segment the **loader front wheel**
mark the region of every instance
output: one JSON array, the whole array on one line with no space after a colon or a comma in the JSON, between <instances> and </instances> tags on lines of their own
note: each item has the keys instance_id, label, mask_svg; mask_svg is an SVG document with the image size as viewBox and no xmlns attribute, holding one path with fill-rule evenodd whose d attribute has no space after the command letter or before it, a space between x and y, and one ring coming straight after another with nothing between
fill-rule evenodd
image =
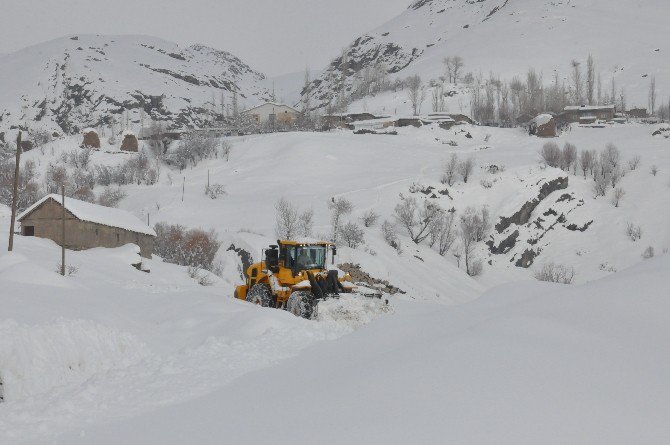
<instances>
[{"instance_id":1,"label":"loader front wheel","mask_svg":"<svg viewBox=\"0 0 670 445\"><path fill-rule=\"evenodd\" d=\"M299 317L310 319L316 315L316 301L311 292L303 291L294 291L287 301L286 310Z\"/></svg>"},{"instance_id":2,"label":"loader front wheel","mask_svg":"<svg viewBox=\"0 0 670 445\"><path fill-rule=\"evenodd\" d=\"M265 284L255 284L249 291L247 295L246 300L247 301L260 306L265 307L274 307L274 301L271 290L269 285Z\"/></svg>"}]
</instances>

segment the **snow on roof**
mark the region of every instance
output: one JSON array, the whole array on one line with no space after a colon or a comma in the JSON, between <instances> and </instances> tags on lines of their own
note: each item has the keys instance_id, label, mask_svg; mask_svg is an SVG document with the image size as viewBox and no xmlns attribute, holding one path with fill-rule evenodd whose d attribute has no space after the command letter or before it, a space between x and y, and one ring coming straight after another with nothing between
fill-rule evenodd
<instances>
[{"instance_id":1,"label":"snow on roof","mask_svg":"<svg viewBox=\"0 0 670 445\"><path fill-rule=\"evenodd\" d=\"M614 105L583 105L581 106L567 106L563 109L566 111L572 111L583 110L587 111L604 110L609 110L614 109Z\"/></svg>"},{"instance_id":2,"label":"snow on roof","mask_svg":"<svg viewBox=\"0 0 670 445\"><path fill-rule=\"evenodd\" d=\"M137 233L156 236L155 231L144 223L132 213L119 209L107 207L67 197L65 199L65 208L77 218L83 221L85 221L122 229ZM31 213L46 201L52 199L59 204L61 203L61 196L56 194L51 194L44 197L35 203L19 215L17 219L20 221Z\"/></svg>"},{"instance_id":3,"label":"snow on roof","mask_svg":"<svg viewBox=\"0 0 670 445\"><path fill-rule=\"evenodd\" d=\"M553 116L549 114L540 114L534 118L532 122L539 126L542 126L548 124L553 118Z\"/></svg>"}]
</instances>

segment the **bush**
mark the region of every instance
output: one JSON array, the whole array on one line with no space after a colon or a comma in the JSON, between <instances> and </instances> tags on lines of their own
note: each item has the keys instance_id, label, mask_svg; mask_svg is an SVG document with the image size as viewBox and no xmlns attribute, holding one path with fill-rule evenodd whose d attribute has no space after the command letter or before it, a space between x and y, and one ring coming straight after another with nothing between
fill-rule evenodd
<instances>
[{"instance_id":1,"label":"bush","mask_svg":"<svg viewBox=\"0 0 670 445\"><path fill-rule=\"evenodd\" d=\"M118 187L115 188L111 187L105 187L98 197L98 204L108 207L117 207L120 201L126 197L126 193L122 189Z\"/></svg>"},{"instance_id":2,"label":"bush","mask_svg":"<svg viewBox=\"0 0 670 445\"><path fill-rule=\"evenodd\" d=\"M651 246L650 246L646 248L642 255L642 258L645 259L649 259L654 257L655 255L654 248Z\"/></svg>"},{"instance_id":3,"label":"bush","mask_svg":"<svg viewBox=\"0 0 670 445\"><path fill-rule=\"evenodd\" d=\"M546 142L543 146L539 153L541 158L548 166L553 167L561 167L561 150L558 145L554 142Z\"/></svg>"},{"instance_id":4,"label":"bush","mask_svg":"<svg viewBox=\"0 0 670 445\"><path fill-rule=\"evenodd\" d=\"M636 156L634 157L628 161L628 166L631 171L633 171L637 169L640 163L641 159L641 157L640 156Z\"/></svg>"},{"instance_id":5,"label":"bush","mask_svg":"<svg viewBox=\"0 0 670 445\"><path fill-rule=\"evenodd\" d=\"M620 187L615 189L612 198L611 202L615 207L619 207L620 202L623 197L625 196L625 192L623 188Z\"/></svg>"},{"instance_id":6,"label":"bush","mask_svg":"<svg viewBox=\"0 0 670 445\"><path fill-rule=\"evenodd\" d=\"M371 227L375 225L379 217L379 215L372 210L370 210L363 214L361 218L365 227L367 228Z\"/></svg>"},{"instance_id":7,"label":"bush","mask_svg":"<svg viewBox=\"0 0 670 445\"><path fill-rule=\"evenodd\" d=\"M400 248L396 231L392 224L388 221L384 221L381 227L382 236L387 244L397 250L401 249Z\"/></svg>"},{"instance_id":8,"label":"bush","mask_svg":"<svg viewBox=\"0 0 670 445\"><path fill-rule=\"evenodd\" d=\"M364 241L364 230L354 223L349 222L340 228L340 237L345 244L349 247L355 249Z\"/></svg>"},{"instance_id":9,"label":"bush","mask_svg":"<svg viewBox=\"0 0 670 445\"><path fill-rule=\"evenodd\" d=\"M154 253L163 258L166 262L203 269L210 271L214 270L214 260L220 246L220 242L217 238L215 231L206 231L199 229L187 229L180 225L172 225L159 223L154 226L157 235L154 247Z\"/></svg>"},{"instance_id":10,"label":"bush","mask_svg":"<svg viewBox=\"0 0 670 445\"><path fill-rule=\"evenodd\" d=\"M650 170L652 175L655 176L656 176L659 170L657 166L653 164Z\"/></svg>"},{"instance_id":11,"label":"bush","mask_svg":"<svg viewBox=\"0 0 670 445\"><path fill-rule=\"evenodd\" d=\"M635 226L635 225L631 223L627 223L626 231L626 235L634 242L640 239L641 239L642 234L642 230L640 226Z\"/></svg>"},{"instance_id":12,"label":"bush","mask_svg":"<svg viewBox=\"0 0 670 445\"><path fill-rule=\"evenodd\" d=\"M209 198L213 199L213 200L218 198L218 197L226 195L225 187L223 185L219 184L212 184L205 187L205 193Z\"/></svg>"},{"instance_id":13,"label":"bush","mask_svg":"<svg viewBox=\"0 0 670 445\"><path fill-rule=\"evenodd\" d=\"M571 284L574 278L575 274L574 268L552 263L547 263L539 270L534 273L535 278L540 281L567 284Z\"/></svg>"}]
</instances>

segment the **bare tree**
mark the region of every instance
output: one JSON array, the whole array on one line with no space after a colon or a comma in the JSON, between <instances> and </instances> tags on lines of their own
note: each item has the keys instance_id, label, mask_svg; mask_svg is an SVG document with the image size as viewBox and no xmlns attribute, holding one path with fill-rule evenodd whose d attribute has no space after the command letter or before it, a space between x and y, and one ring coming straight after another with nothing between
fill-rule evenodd
<instances>
[{"instance_id":1,"label":"bare tree","mask_svg":"<svg viewBox=\"0 0 670 445\"><path fill-rule=\"evenodd\" d=\"M395 218L407 231L412 241L418 244L430 236L430 229L433 225L436 219L439 218L443 210L438 206L427 201L423 201L423 206L420 208L415 198L411 197L403 199L395 208Z\"/></svg>"},{"instance_id":2,"label":"bare tree","mask_svg":"<svg viewBox=\"0 0 670 445\"><path fill-rule=\"evenodd\" d=\"M485 233L490 229L490 224L488 212L484 207L480 213L472 207L468 207L460 219L460 236L462 249L467 273L471 276L476 276L482 273L482 265L481 261L477 260L474 254L475 247L483 238Z\"/></svg>"},{"instance_id":3,"label":"bare tree","mask_svg":"<svg viewBox=\"0 0 670 445\"><path fill-rule=\"evenodd\" d=\"M433 226L431 233L431 238L434 238L438 247L438 251L441 256L445 256L451 248L457 237L457 230L455 224L454 225L456 211L449 211L440 215Z\"/></svg>"},{"instance_id":4,"label":"bare tree","mask_svg":"<svg viewBox=\"0 0 670 445\"><path fill-rule=\"evenodd\" d=\"M384 221L381 227L381 231L384 239L388 245L392 247L398 251L400 251L400 245L398 239L397 234L392 224L388 221Z\"/></svg>"},{"instance_id":5,"label":"bare tree","mask_svg":"<svg viewBox=\"0 0 670 445\"><path fill-rule=\"evenodd\" d=\"M631 171L633 171L637 169L640 163L641 159L642 158L638 155L639 156L635 156L628 161L628 166Z\"/></svg>"},{"instance_id":6,"label":"bare tree","mask_svg":"<svg viewBox=\"0 0 670 445\"><path fill-rule=\"evenodd\" d=\"M580 105L583 100L583 84L581 68L581 64L576 60L572 60L571 64L572 70L573 94L573 98L576 105Z\"/></svg>"},{"instance_id":7,"label":"bare tree","mask_svg":"<svg viewBox=\"0 0 670 445\"><path fill-rule=\"evenodd\" d=\"M352 203L345 198L341 197L339 198L332 198L328 205L328 206L331 211L331 215L332 237L333 241L336 242L340 227L342 215L343 216L351 213L354 207Z\"/></svg>"},{"instance_id":8,"label":"bare tree","mask_svg":"<svg viewBox=\"0 0 670 445\"><path fill-rule=\"evenodd\" d=\"M656 83L655 76L651 76L650 80L649 93L649 111L650 115L654 115L655 114L656 106L657 95L656 88Z\"/></svg>"},{"instance_id":9,"label":"bare tree","mask_svg":"<svg viewBox=\"0 0 670 445\"><path fill-rule=\"evenodd\" d=\"M466 160L458 164L458 171L462 178L465 183L467 183L470 176L473 170L475 165L475 161L474 156L469 156Z\"/></svg>"},{"instance_id":10,"label":"bare tree","mask_svg":"<svg viewBox=\"0 0 670 445\"><path fill-rule=\"evenodd\" d=\"M422 104L425 99L425 89L421 78L418 74L410 77L406 79L406 87L408 92L408 96L411 103L414 115L418 115L420 112Z\"/></svg>"},{"instance_id":11,"label":"bare tree","mask_svg":"<svg viewBox=\"0 0 670 445\"><path fill-rule=\"evenodd\" d=\"M364 231L359 226L352 222L348 222L339 229L340 233L340 237L345 244L349 247L355 249L364 242Z\"/></svg>"},{"instance_id":12,"label":"bare tree","mask_svg":"<svg viewBox=\"0 0 670 445\"><path fill-rule=\"evenodd\" d=\"M313 209L308 209L304 211L299 215L298 224L298 231L301 236L306 237L311 237L313 230L313 219L314 213Z\"/></svg>"},{"instance_id":13,"label":"bare tree","mask_svg":"<svg viewBox=\"0 0 670 445\"><path fill-rule=\"evenodd\" d=\"M623 188L619 187L615 188L613 194L611 202L614 206L618 208L621 200L625 195L625 192Z\"/></svg>"},{"instance_id":14,"label":"bare tree","mask_svg":"<svg viewBox=\"0 0 670 445\"><path fill-rule=\"evenodd\" d=\"M300 221L298 211L295 205L294 205L282 196L275 205L276 214L275 231L275 235L280 239L292 240L296 238L300 229Z\"/></svg>"},{"instance_id":15,"label":"bare tree","mask_svg":"<svg viewBox=\"0 0 670 445\"><path fill-rule=\"evenodd\" d=\"M457 84L460 76L461 70L462 70L464 66L464 62L462 57L458 56L455 56L451 58L451 68L453 76L453 84Z\"/></svg>"},{"instance_id":16,"label":"bare tree","mask_svg":"<svg viewBox=\"0 0 670 445\"><path fill-rule=\"evenodd\" d=\"M587 172L593 171L593 167L596 160L593 151L589 150L582 150L580 153L580 158L579 163L585 179L586 179Z\"/></svg>"},{"instance_id":17,"label":"bare tree","mask_svg":"<svg viewBox=\"0 0 670 445\"><path fill-rule=\"evenodd\" d=\"M450 186L454 184L456 174L457 174L459 163L459 159L457 154L452 154L449 160L445 166L444 174L443 177L442 182Z\"/></svg>"},{"instance_id":18,"label":"bare tree","mask_svg":"<svg viewBox=\"0 0 670 445\"><path fill-rule=\"evenodd\" d=\"M576 146L570 143L566 142L563 149L561 153L561 168L566 171L569 171L572 166L576 164L577 158L577 150Z\"/></svg>"},{"instance_id":19,"label":"bare tree","mask_svg":"<svg viewBox=\"0 0 670 445\"><path fill-rule=\"evenodd\" d=\"M562 158L561 150L558 145L554 142L546 142L543 146L539 153L541 158L548 166L553 167L561 167L561 156Z\"/></svg>"},{"instance_id":20,"label":"bare tree","mask_svg":"<svg viewBox=\"0 0 670 445\"><path fill-rule=\"evenodd\" d=\"M592 55L589 55L587 61L586 85L586 89L587 99L589 105L593 105L595 102L595 65L594 60Z\"/></svg>"}]
</instances>

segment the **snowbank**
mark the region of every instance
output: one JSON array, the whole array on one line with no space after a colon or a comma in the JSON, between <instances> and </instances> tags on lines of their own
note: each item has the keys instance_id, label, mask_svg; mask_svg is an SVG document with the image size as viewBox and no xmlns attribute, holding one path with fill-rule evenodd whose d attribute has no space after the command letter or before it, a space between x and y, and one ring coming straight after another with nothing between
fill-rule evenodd
<instances>
[{"instance_id":1,"label":"snowbank","mask_svg":"<svg viewBox=\"0 0 670 445\"><path fill-rule=\"evenodd\" d=\"M11 320L0 320L0 377L3 383L5 401L14 401L39 394L64 384L81 383L91 376L116 368L121 368L134 364L148 356L148 349L131 334L118 331L87 320L74 320L62 318L51 323L40 325L27 325Z\"/></svg>"}]
</instances>

